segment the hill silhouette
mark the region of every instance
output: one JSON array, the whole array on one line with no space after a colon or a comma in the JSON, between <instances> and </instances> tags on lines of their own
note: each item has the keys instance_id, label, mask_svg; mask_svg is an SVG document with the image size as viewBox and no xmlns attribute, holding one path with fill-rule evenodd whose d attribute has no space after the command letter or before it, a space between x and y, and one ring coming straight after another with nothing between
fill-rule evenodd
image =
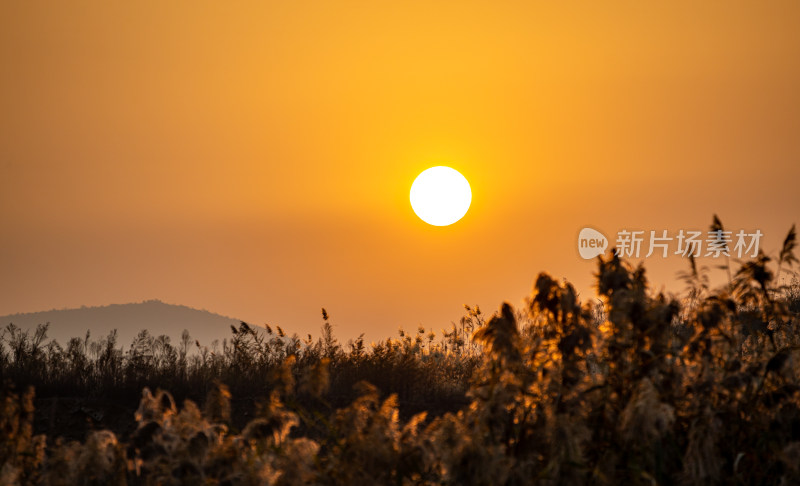
<instances>
[{"instance_id":1,"label":"hill silhouette","mask_svg":"<svg viewBox=\"0 0 800 486\"><path fill-rule=\"evenodd\" d=\"M115 304L105 306L77 308L13 314L0 317L0 327L5 328L10 322L20 328L33 332L39 324L50 323L46 343L53 339L64 345L73 337L85 337L88 330L93 340L104 337L115 328L118 332L117 346L126 349L141 330L146 329L153 335L168 335L173 343L177 343L184 329L188 330L192 338L209 347L214 339L221 340L230 336L230 325L239 326L240 320L187 306L168 304L155 299L139 303Z\"/></svg>"}]
</instances>

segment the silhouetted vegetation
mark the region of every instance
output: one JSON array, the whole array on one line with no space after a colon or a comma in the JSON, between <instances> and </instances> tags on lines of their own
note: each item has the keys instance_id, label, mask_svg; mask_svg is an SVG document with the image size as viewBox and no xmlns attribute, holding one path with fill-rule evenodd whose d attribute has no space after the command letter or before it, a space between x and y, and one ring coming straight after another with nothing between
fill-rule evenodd
<instances>
[{"instance_id":1,"label":"silhouetted vegetation","mask_svg":"<svg viewBox=\"0 0 800 486\"><path fill-rule=\"evenodd\" d=\"M435 333L421 328L412 334L399 330L400 337L366 345L361 337L342 346L336 339L327 312L323 309L323 325L321 335L315 342L310 336L302 342L297 336L287 336L280 327L257 328L243 322L237 327L231 326L231 338L204 347L184 332L180 343L173 345L167 336L153 336L146 330L141 331L127 350L117 347L116 331L99 340L72 338L65 348L55 341L46 341L47 325L40 325L32 334L9 324L0 335L0 378L21 387L35 385L38 397L82 397L89 401L135 403L144 387L167 389L179 400L187 399L200 400L213 388L216 381L223 382L238 398L249 401L249 409L255 400L268 396L277 388L290 386L297 401L308 403L310 390L321 385L309 383L308 378L324 368L327 383L321 400L313 401L314 405L326 409L350 403L357 396L352 386L364 380L374 383L385 395L396 394L410 413L421 411L452 411L465 404L469 377L479 360L479 347L468 339L472 331L483 322L480 310L467 307L468 315L437 338Z\"/></svg>"},{"instance_id":2,"label":"silhouetted vegetation","mask_svg":"<svg viewBox=\"0 0 800 486\"><path fill-rule=\"evenodd\" d=\"M72 340L65 349L44 342L44 327L31 336L10 327L4 336L0 364L4 378L20 385L27 382L46 394L78 393L127 397L135 390L140 399L132 434L123 441L110 430L92 430L83 441L66 442L34 434L33 390L5 389L0 406L0 484L585 484L790 484L800 482L800 341L797 280L782 286L777 276L790 274L794 259L795 232L792 228L775 263L762 253L752 261L726 263L727 284L717 291L709 288L706 272L693 261L683 277L688 287L685 300L649 292L644 267L633 268L615 256L598 259L597 290L603 304L581 303L573 286L540 273L524 309L516 310L508 303L486 321L478 308L471 308L459 324L436 336L423 329L367 347L360 339L341 347L334 338L326 311L322 335L317 341L287 338L281 329L261 331L242 323L219 349L193 345L187 335L178 346L143 332L127 352L117 350L113 334L102 341ZM231 393L254 397L247 421L231 405ZM174 397L194 397L201 393L206 397L202 410L191 399L178 406ZM401 408L432 410L411 415Z\"/></svg>"}]
</instances>

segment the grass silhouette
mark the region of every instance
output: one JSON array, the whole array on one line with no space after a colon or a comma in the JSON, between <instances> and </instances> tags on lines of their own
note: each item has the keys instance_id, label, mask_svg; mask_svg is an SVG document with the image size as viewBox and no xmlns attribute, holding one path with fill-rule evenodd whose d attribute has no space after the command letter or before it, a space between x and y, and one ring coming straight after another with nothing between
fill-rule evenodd
<instances>
[{"instance_id":1,"label":"grass silhouette","mask_svg":"<svg viewBox=\"0 0 800 486\"><path fill-rule=\"evenodd\" d=\"M693 259L683 277L688 287L684 299L650 293L643 266L634 267L614 256L598 258L597 291L602 302L581 303L573 286L540 273L523 310L506 303L487 320L476 306L457 324L438 335L422 328L366 347L361 338L342 346L334 338L329 316L323 308L323 333L316 342L241 324L220 347L208 349L185 336L178 346L143 332L125 353L116 348L114 333L101 341L72 339L64 349L54 343L45 344L46 326L30 334L9 326L2 337L0 373L7 384L0 401L0 484L346 484L350 485L395 484L788 484L800 482L800 341L800 283L780 284L777 276L792 269L796 236L793 226L775 263L762 253L750 261L727 263L728 283L721 289L710 289L706 273ZM120 400L139 400L130 434L93 429L79 442L34 434L34 388L42 396L94 395ZM250 412L236 411L235 398L252 397ZM723 227L716 216L712 227Z\"/></svg>"}]
</instances>

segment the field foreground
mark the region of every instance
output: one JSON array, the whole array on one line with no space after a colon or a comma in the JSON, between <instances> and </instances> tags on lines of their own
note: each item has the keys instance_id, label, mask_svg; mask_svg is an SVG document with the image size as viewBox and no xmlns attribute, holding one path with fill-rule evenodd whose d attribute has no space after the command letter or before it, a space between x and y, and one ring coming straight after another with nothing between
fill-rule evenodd
<instances>
[{"instance_id":1,"label":"field foreground","mask_svg":"<svg viewBox=\"0 0 800 486\"><path fill-rule=\"evenodd\" d=\"M245 484L790 484L800 482L800 330L798 285L778 286L776 275L793 261L794 238L788 238L777 263L762 255L731 270L730 283L720 290L709 290L703 272L694 266L686 273L687 295L683 300L649 293L643 267L632 268L614 256L598 260L597 289L604 304L580 303L572 286L539 274L525 309L515 310L507 303L485 322L479 309L471 307L462 322L438 338L424 330L367 347L360 341L351 342L347 351L333 339L327 313L321 340L273 339L242 323L220 352L202 348L189 356L190 343L175 347L146 335L123 356L111 338L82 353L78 339L63 350L21 333L5 336L0 359L0 374L6 383L0 404L0 484ZM81 442L35 434L34 394L32 385L47 397L64 396L67 391L128 399L134 388L140 399L134 422L111 431L94 427ZM245 406L231 407L231 393L249 393ZM140 386L158 384L186 399L179 404L169 392Z\"/></svg>"}]
</instances>

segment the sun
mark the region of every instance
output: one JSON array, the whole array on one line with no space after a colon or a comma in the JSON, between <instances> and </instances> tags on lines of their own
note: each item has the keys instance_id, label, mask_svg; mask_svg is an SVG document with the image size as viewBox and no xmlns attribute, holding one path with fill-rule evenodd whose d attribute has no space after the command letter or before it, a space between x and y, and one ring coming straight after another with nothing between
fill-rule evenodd
<instances>
[{"instance_id":1,"label":"sun","mask_svg":"<svg viewBox=\"0 0 800 486\"><path fill-rule=\"evenodd\" d=\"M417 216L427 223L436 226L448 226L460 220L467 212L470 206L472 198L471 188L466 178L456 170L445 166L437 166L428 169L419 174L412 184L410 192L410 203Z\"/></svg>"}]
</instances>

